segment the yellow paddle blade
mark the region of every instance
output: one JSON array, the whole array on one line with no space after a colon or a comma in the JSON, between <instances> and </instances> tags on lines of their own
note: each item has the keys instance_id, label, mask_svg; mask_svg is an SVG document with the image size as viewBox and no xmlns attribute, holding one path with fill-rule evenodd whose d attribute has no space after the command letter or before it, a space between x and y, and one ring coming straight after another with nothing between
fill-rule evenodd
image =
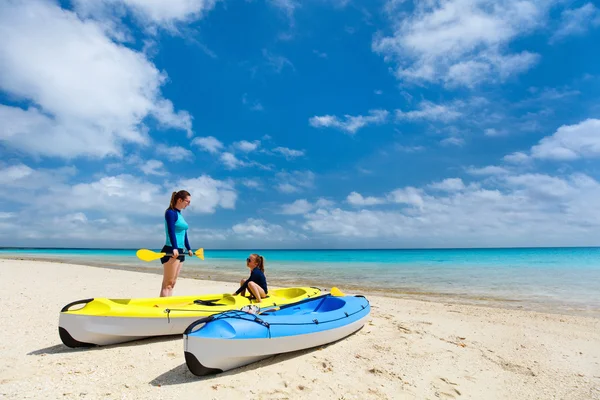
<instances>
[{"instance_id":1,"label":"yellow paddle blade","mask_svg":"<svg viewBox=\"0 0 600 400\"><path fill-rule=\"evenodd\" d=\"M151 261L159 259L165 255L165 253L159 253L146 249L141 249L136 252L136 256L140 259L144 261Z\"/></svg>"},{"instance_id":2,"label":"yellow paddle blade","mask_svg":"<svg viewBox=\"0 0 600 400\"><path fill-rule=\"evenodd\" d=\"M340 290L336 287L332 287L330 293L332 296L341 297L346 295Z\"/></svg>"},{"instance_id":3,"label":"yellow paddle blade","mask_svg":"<svg viewBox=\"0 0 600 400\"><path fill-rule=\"evenodd\" d=\"M195 253L196 256L201 259L204 260L204 252L203 248L199 248Z\"/></svg>"}]
</instances>

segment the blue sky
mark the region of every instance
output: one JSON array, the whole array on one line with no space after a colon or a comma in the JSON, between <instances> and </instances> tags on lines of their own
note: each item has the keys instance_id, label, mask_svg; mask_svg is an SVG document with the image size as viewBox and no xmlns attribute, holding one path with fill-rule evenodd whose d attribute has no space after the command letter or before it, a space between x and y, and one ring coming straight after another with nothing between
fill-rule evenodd
<instances>
[{"instance_id":1,"label":"blue sky","mask_svg":"<svg viewBox=\"0 0 600 400\"><path fill-rule=\"evenodd\" d=\"M0 1L0 246L160 247L164 242L163 214L173 190L186 189L192 193L192 204L185 212L193 247L233 248L462 247L600 245L600 163L600 53L600 8L588 1L464 0L433 1L281 0L182 0Z\"/></svg>"}]
</instances>

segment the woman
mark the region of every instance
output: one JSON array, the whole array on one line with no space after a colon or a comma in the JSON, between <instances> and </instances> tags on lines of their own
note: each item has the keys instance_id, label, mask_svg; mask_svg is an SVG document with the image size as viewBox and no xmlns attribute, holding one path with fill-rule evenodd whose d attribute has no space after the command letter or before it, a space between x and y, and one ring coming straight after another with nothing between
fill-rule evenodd
<instances>
[{"instance_id":1,"label":"woman","mask_svg":"<svg viewBox=\"0 0 600 400\"><path fill-rule=\"evenodd\" d=\"M267 296L268 291L266 277L264 273L264 258L257 254L252 254L246 259L247 266L251 271L250 277L246 280L242 279L240 282L240 288L233 294L236 295L240 294L244 297L247 288L256 300L256 303L260 303L262 298L268 297Z\"/></svg>"},{"instance_id":2,"label":"woman","mask_svg":"<svg viewBox=\"0 0 600 400\"><path fill-rule=\"evenodd\" d=\"M165 225L166 243L161 252L169 254L161 258L161 262L163 265L163 277L160 297L169 297L171 295L185 258L183 246L187 249L189 256L193 255L188 239L187 231L189 226L180 212L188 206L189 206L191 199L190 193L184 190L172 193L172 195L169 208L165 211Z\"/></svg>"}]
</instances>

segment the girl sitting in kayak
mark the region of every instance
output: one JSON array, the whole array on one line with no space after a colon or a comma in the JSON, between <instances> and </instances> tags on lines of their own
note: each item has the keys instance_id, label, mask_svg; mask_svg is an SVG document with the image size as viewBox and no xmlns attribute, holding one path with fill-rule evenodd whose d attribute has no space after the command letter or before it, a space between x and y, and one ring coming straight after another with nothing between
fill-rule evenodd
<instances>
[{"instance_id":1,"label":"girl sitting in kayak","mask_svg":"<svg viewBox=\"0 0 600 400\"><path fill-rule=\"evenodd\" d=\"M267 297L268 290L266 277L264 273L264 258L257 254L252 254L246 259L247 266L251 271L249 279L242 279L240 282L240 287L233 295L241 294L244 297L247 288L256 300L256 303L260 303L262 298Z\"/></svg>"}]
</instances>

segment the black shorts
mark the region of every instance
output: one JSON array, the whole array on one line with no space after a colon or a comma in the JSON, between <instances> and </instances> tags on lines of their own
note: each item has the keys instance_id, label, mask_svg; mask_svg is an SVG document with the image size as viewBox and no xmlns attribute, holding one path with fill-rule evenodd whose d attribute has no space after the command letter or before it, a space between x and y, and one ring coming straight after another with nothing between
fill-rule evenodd
<instances>
[{"instance_id":1,"label":"black shorts","mask_svg":"<svg viewBox=\"0 0 600 400\"><path fill-rule=\"evenodd\" d=\"M185 256L186 252L182 249L178 248L179 255L177 258L180 262L184 262L185 260ZM173 247L164 245L161 251L161 252L168 253L166 254L172 253L173 249ZM164 264L170 260L171 260L173 256L167 255L160 259L162 264Z\"/></svg>"}]
</instances>

